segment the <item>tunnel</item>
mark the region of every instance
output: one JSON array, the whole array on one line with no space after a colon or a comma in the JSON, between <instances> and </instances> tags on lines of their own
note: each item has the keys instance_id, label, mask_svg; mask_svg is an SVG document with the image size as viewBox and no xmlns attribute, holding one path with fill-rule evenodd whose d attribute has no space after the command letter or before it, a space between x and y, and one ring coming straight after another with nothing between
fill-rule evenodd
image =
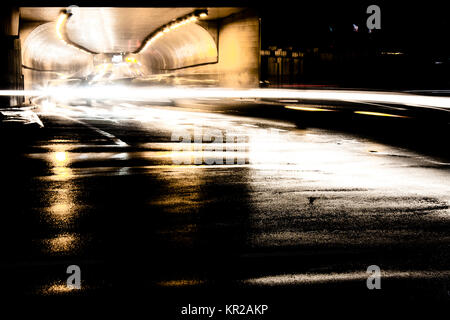
<instances>
[{"instance_id":1,"label":"tunnel","mask_svg":"<svg viewBox=\"0 0 450 320\"><path fill-rule=\"evenodd\" d=\"M55 8L22 7L20 11L20 35L22 68L25 89L34 89L51 84L78 79L86 79L89 83L103 79L130 79L138 81L142 79L153 79L155 84L218 85L236 87L256 87L259 82L260 25L257 15L251 10L243 8L85 8L77 7Z\"/></svg>"}]
</instances>

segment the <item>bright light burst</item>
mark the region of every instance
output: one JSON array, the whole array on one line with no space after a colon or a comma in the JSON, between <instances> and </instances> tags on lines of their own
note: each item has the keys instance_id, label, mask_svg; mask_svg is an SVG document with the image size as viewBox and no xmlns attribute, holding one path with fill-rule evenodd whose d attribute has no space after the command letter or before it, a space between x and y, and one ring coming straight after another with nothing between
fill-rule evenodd
<instances>
[{"instance_id":1,"label":"bright light burst","mask_svg":"<svg viewBox=\"0 0 450 320\"><path fill-rule=\"evenodd\" d=\"M300 90L278 89L240 89L218 88L192 88L170 87L158 87L136 88L124 86L95 86L83 88L65 87L44 88L41 90L4 90L0 91L0 96L41 96L64 100L71 99L114 99L126 101L140 101L188 99L209 99L213 98L220 99L292 99L338 101L367 102L388 103L440 109L450 109L450 97L423 96L419 95L403 93L352 91L342 90Z\"/></svg>"}]
</instances>

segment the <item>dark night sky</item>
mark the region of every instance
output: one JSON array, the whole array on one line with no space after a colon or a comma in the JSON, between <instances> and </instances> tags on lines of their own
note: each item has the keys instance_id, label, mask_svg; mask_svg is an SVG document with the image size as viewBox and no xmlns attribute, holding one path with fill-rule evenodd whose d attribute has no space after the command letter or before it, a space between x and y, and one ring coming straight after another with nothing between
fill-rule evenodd
<instances>
[{"instance_id":1,"label":"dark night sky","mask_svg":"<svg viewBox=\"0 0 450 320\"><path fill-rule=\"evenodd\" d=\"M449 46L448 41L450 30L450 14L447 10L445 4L417 5L404 3L398 4L371 1L369 2L332 3L326 2L297 2L300 4L294 9L286 10L286 7L271 8L267 7L260 8L264 38L267 44L274 42L280 45L301 45L308 42L319 43L325 38L329 37L329 26L332 26L336 33L333 37L341 36L352 32L352 23L357 24L360 32L367 33L365 25L368 15L365 10L369 4L378 4L381 9L381 29L379 33L384 46L417 51L427 51L446 52Z\"/></svg>"}]
</instances>

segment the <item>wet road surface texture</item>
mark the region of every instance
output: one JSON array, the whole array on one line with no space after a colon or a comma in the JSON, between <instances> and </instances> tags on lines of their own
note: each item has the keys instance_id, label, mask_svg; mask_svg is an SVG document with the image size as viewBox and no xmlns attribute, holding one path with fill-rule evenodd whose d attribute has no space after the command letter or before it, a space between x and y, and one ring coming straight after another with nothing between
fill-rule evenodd
<instances>
[{"instance_id":1,"label":"wet road surface texture","mask_svg":"<svg viewBox=\"0 0 450 320\"><path fill-rule=\"evenodd\" d=\"M315 113L251 103L206 101L161 106L104 101L88 106L65 106L45 104L36 110L45 128L26 131L2 130L2 206L0 241L2 256L0 266L4 275L2 290L9 295L48 296L79 296L135 298L145 306L160 307L168 319L177 317L182 305L242 304L247 303L268 304L272 313L295 312L309 301L416 299L448 300L450 288L450 202L448 144L440 133L424 134L429 128L404 125L404 119L351 120L351 124L329 119L322 128ZM366 268L377 264L382 270L382 290L368 290ZM81 266L82 290L67 290L68 265ZM211 149L211 135L218 143ZM412 139L395 140L400 136Z\"/></svg>"}]
</instances>

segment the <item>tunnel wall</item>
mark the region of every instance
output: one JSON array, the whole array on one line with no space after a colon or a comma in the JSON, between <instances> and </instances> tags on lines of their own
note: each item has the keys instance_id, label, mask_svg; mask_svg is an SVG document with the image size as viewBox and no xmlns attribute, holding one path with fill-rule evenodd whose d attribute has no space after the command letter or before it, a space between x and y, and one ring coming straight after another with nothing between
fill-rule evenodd
<instances>
[{"instance_id":1,"label":"tunnel wall","mask_svg":"<svg viewBox=\"0 0 450 320\"><path fill-rule=\"evenodd\" d=\"M251 10L246 10L218 21L217 25L218 33L217 39L218 49L218 63L177 70L177 74L204 74L211 75L211 79L216 79L219 86L226 87L258 87L260 75L260 21L258 16ZM211 28L207 28L210 32L214 32L213 25Z\"/></svg>"},{"instance_id":2,"label":"tunnel wall","mask_svg":"<svg viewBox=\"0 0 450 320\"><path fill-rule=\"evenodd\" d=\"M93 65L92 61L93 59L92 55L80 51L63 43L56 35L54 22L36 23L24 24L21 29L22 49L23 72L25 76L25 89L34 89L38 87L47 85L50 81L59 79L62 77L76 76L80 77L88 75L92 71Z\"/></svg>"},{"instance_id":3,"label":"tunnel wall","mask_svg":"<svg viewBox=\"0 0 450 320\"><path fill-rule=\"evenodd\" d=\"M196 24L189 24L173 32L169 32L161 38L156 40L148 49L143 52L141 56L145 64L153 73L168 72L196 65L212 63L217 63L217 47L215 40L207 30Z\"/></svg>"}]
</instances>

